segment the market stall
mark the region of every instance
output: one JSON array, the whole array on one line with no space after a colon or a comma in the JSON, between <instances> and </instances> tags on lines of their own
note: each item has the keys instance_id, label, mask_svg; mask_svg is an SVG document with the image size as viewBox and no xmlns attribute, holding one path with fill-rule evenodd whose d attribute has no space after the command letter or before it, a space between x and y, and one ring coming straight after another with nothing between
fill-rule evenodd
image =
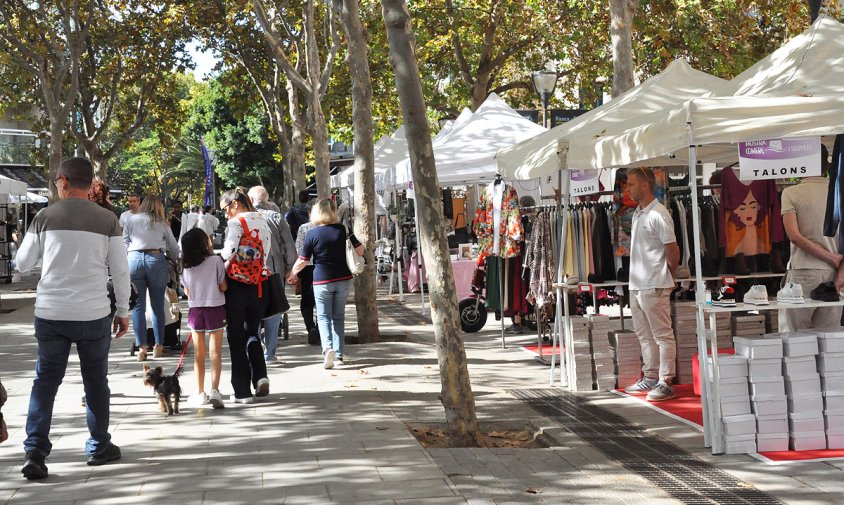
<instances>
[{"instance_id":1,"label":"market stall","mask_svg":"<svg viewBox=\"0 0 844 505\"><path fill-rule=\"evenodd\" d=\"M738 76L715 96L693 98L643 118L638 126L623 128L609 128L596 134L580 133L572 137L565 151L559 153L566 166L575 166L581 169L597 169L622 166L664 166L688 162L694 263L701 266L701 222L699 210L697 178L702 161L713 162L725 167L739 159L740 142L749 142L752 149L742 150L745 155L756 149L788 151L792 140L797 139L807 146L812 138L822 137L825 143L831 143L831 137L844 131L840 113L844 108L844 71L835 65L844 52L844 26L828 18L821 17L808 30ZM711 359L700 359L700 367L702 380L704 430L706 443L717 454L730 449L725 438L726 415L722 415L721 376L717 339L706 328L706 319L710 319L710 328L716 328L716 314L732 310L707 306L702 269L697 269L694 278L696 289L696 322L699 357L711 352ZM763 169L741 176L746 180L770 180L784 176L801 176L800 167L783 166L770 171ZM771 303L766 310L783 308ZM842 305L840 301L828 304Z\"/></svg>"}]
</instances>

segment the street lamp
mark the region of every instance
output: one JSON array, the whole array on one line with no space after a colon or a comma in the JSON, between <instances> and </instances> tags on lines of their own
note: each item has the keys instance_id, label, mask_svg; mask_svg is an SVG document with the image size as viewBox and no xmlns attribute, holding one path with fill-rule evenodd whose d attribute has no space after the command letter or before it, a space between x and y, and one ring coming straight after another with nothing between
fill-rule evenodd
<instances>
[{"instance_id":1,"label":"street lamp","mask_svg":"<svg viewBox=\"0 0 844 505\"><path fill-rule=\"evenodd\" d=\"M532 79L535 90L542 100L543 110L543 125L548 127L548 106L550 98L555 90L558 77L556 71L544 70L542 71L536 71L532 73Z\"/></svg>"}]
</instances>

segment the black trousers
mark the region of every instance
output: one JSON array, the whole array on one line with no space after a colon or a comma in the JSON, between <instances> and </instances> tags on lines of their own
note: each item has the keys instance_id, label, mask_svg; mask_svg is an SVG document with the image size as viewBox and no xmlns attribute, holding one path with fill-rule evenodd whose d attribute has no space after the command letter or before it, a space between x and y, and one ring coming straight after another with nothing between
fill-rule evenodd
<instances>
[{"instance_id":1,"label":"black trousers","mask_svg":"<svg viewBox=\"0 0 844 505\"><path fill-rule=\"evenodd\" d=\"M263 298L258 298L258 285L251 285L228 279L228 288L226 292L227 336L230 351L231 363L231 382L236 398L244 398L252 396L252 388L257 386L258 379L267 378L267 370L259 335L261 321L265 314L268 299L265 291Z\"/></svg>"},{"instance_id":2,"label":"black trousers","mask_svg":"<svg viewBox=\"0 0 844 505\"><path fill-rule=\"evenodd\" d=\"M301 293L300 310L306 326L307 331L309 332L316 327L314 316L315 304L315 299L313 285L313 278L314 266L310 265L304 268L298 275L301 282Z\"/></svg>"}]
</instances>

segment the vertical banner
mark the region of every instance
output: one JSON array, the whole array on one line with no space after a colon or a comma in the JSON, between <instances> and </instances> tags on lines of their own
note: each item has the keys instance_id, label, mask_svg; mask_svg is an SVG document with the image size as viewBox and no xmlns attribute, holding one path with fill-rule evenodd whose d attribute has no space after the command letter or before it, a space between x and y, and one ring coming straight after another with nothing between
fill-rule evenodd
<instances>
[{"instance_id":1,"label":"vertical banner","mask_svg":"<svg viewBox=\"0 0 844 505\"><path fill-rule=\"evenodd\" d=\"M792 138L739 142L740 177L741 181L789 178L821 175L821 142L820 137L810 137L806 138Z\"/></svg>"},{"instance_id":2,"label":"vertical banner","mask_svg":"<svg viewBox=\"0 0 844 505\"><path fill-rule=\"evenodd\" d=\"M212 192L212 179L213 175L210 158L207 148L201 135L200 136L201 150L204 162L205 170L205 187L203 203L203 207L214 207L214 204Z\"/></svg>"}]
</instances>

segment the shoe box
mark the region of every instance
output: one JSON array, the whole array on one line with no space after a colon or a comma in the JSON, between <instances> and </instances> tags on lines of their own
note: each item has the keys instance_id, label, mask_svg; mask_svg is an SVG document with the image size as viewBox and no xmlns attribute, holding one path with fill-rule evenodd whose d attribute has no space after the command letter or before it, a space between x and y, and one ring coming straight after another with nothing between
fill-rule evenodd
<instances>
[{"instance_id":1,"label":"shoe box","mask_svg":"<svg viewBox=\"0 0 844 505\"><path fill-rule=\"evenodd\" d=\"M631 330L615 330L608 333L610 345L613 355L618 386L623 387L634 383L640 379L642 370L641 349L637 336Z\"/></svg>"},{"instance_id":2,"label":"shoe box","mask_svg":"<svg viewBox=\"0 0 844 505\"><path fill-rule=\"evenodd\" d=\"M697 327L697 310L694 302L675 302L671 304L672 320L672 326L676 341L676 365L675 384L691 384L693 376L692 369L692 361L698 352ZM732 330L729 313L716 313L716 332L719 348L727 348L733 345L728 344ZM711 330L709 316L704 318L706 329Z\"/></svg>"},{"instance_id":3,"label":"shoe box","mask_svg":"<svg viewBox=\"0 0 844 505\"><path fill-rule=\"evenodd\" d=\"M617 388L617 383L613 353L610 346L609 331L609 317L602 315L591 315L587 316L593 361L593 373L595 384L598 390L611 390Z\"/></svg>"},{"instance_id":4,"label":"shoe box","mask_svg":"<svg viewBox=\"0 0 844 505\"><path fill-rule=\"evenodd\" d=\"M569 318L569 329L572 340L574 353L574 362L567 365L574 368L575 384L569 384L570 388L575 391L588 391L593 389L593 365L590 334L589 329L589 322L585 317L579 316L573 316Z\"/></svg>"}]
</instances>

